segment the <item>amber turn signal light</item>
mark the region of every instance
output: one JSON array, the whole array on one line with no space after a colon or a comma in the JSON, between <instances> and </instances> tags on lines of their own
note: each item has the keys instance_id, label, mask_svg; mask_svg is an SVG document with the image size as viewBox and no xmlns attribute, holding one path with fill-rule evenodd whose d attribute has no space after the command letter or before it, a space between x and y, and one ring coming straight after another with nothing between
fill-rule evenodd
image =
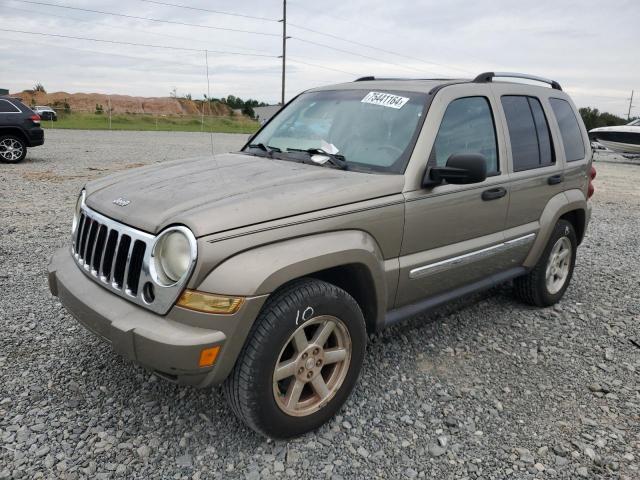
<instances>
[{"instance_id":1,"label":"amber turn signal light","mask_svg":"<svg viewBox=\"0 0 640 480\"><path fill-rule=\"evenodd\" d=\"M199 367L209 367L213 365L216 359L220 349L220 346L213 347L207 348L201 351L199 361Z\"/></svg>"},{"instance_id":2,"label":"amber turn signal light","mask_svg":"<svg viewBox=\"0 0 640 480\"><path fill-rule=\"evenodd\" d=\"M182 294L178 300L177 305L184 308L205 313L218 314L232 314L237 312L244 301L244 297L231 297L223 296L187 289Z\"/></svg>"}]
</instances>

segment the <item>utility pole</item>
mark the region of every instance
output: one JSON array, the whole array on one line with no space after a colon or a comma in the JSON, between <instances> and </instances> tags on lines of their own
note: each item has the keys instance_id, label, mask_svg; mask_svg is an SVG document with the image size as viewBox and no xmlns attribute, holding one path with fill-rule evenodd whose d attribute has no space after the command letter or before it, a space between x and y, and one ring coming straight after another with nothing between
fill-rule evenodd
<instances>
[{"instance_id":1,"label":"utility pole","mask_svg":"<svg viewBox=\"0 0 640 480\"><path fill-rule=\"evenodd\" d=\"M282 88L281 95L281 103L284 107L285 101L285 88L286 66L286 40L291 37L287 37L286 28L286 0L283 0L283 18L279 21L283 24L282 37L282 80L281 84Z\"/></svg>"},{"instance_id":2,"label":"utility pole","mask_svg":"<svg viewBox=\"0 0 640 480\"><path fill-rule=\"evenodd\" d=\"M626 119L630 120L631 111L633 107L632 105L633 105L634 90L632 90L631 96L629 100L630 100L629 105L628 113L627 117L629 117Z\"/></svg>"}]
</instances>

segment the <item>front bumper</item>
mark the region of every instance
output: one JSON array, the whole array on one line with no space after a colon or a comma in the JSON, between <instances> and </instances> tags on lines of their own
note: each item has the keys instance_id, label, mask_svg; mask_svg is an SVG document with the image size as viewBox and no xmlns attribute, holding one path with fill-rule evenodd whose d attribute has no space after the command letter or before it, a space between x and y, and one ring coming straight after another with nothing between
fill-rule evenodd
<instances>
[{"instance_id":1,"label":"front bumper","mask_svg":"<svg viewBox=\"0 0 640 480\"><path fill-rule=\"evenodd\" d=\"M114 351L171 381L203 387L222 382L231 371L248 333L267 296L248 297L239 311L232 315L216 315L201 313L174 306L167 315L162 316L134 304L113 294L84 275L72 259L69 248L62 248L53 255L48 268L49 286L51 291L81 324L111 344ZM213 366L200 368L198 364L201 350L215 346L221 346L220 352Z\"/></svg>"}]
</instances>

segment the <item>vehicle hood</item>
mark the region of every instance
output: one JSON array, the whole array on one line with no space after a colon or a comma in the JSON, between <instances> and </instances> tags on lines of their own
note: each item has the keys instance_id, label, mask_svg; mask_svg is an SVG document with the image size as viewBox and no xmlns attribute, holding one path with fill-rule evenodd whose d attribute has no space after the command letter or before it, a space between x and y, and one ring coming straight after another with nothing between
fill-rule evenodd
<instances>
[{"instance_id":1,"label":"vehicle hood","mask_svg":"<svg viewBox=\"0 0 640 480\"><path fill-rule=\"evenodd\" d=\"M162 163L117 173L88 183L86 203L89 207L117 221L153 234L172 224L183 224L190 228L197 237L282 218L348 204L401 192L404 184L403 175L390 175L356 172L240 154L225 154ZM113 202L120 198L119 205Z\"/></svg>"}]
</instances>

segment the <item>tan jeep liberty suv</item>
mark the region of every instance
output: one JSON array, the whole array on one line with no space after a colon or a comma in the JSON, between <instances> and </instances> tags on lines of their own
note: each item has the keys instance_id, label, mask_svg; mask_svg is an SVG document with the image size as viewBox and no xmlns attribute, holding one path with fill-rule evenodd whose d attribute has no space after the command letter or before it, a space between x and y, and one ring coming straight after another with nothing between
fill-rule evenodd
<instances>
[{"instance_id":1,"label":"tan jeep liberty suv","mask_svg":"<svg viewBox=\"0 0 640 480\"><path fill-rule=\"evenodd\" d=\"M270 437L287 438L317 428L336 413L352 391L362 366L368 334L462 296L513 280L515 296L539 308L559 302L571 279L577 250L589 221L594 172L588 135L571 99L555 81L520 74L485 73L472 80L418 80L361 78L355 82L312 89L295 97L255 135L240 152L161 163L91 181L81 190L74 215L71 242L53 256L49 268L49 287L77 320L111 344L114 350L171 381L203 387L221 383L233 412L254 430Z\"/></svg>"}]
</instances>

